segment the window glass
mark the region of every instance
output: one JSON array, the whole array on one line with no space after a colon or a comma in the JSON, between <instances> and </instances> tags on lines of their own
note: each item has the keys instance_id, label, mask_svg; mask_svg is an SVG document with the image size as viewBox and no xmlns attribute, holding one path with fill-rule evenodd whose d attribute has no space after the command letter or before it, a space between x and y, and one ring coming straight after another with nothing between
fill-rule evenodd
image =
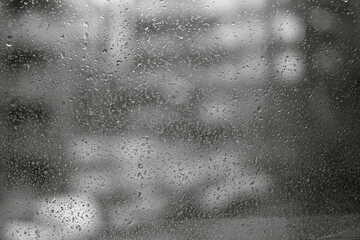
<instances>
[{"instance_id":1,"label":"window glass","mask_svg":"<svg viewBox=\"0 0 360 240\"><path fill-rule=\"evenodd\" d=\"M8 240L43 239L286 239L358 239L360 232L360 111L359 59L360 22L360 4L352 0L314 1L272 0L183 0L2 0L0 7L0 239Z\"/></svg>"}]
</instances>

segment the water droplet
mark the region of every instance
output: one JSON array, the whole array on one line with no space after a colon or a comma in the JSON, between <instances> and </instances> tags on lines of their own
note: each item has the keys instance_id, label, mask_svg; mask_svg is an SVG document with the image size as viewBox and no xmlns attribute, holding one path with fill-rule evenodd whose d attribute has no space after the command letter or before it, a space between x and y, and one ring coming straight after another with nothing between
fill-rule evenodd
<instances>
[{"instance_id":1,"label":"water droplet","mask_svg":"<svg viewBox=\"0 0 360 240\"><path fill-rule=\"evenodd\" d=\"M40 235L40 231L39 230L35 230L36 237L38 238L42 237Z\"/></svg>"}]
</instances>

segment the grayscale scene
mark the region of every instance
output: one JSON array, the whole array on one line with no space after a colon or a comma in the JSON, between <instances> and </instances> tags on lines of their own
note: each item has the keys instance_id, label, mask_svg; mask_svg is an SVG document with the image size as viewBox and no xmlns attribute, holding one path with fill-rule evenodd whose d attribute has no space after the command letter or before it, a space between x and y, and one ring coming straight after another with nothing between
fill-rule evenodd
<instances>
[{"instance_id":1,"label":"grayscale scene","mask_svg":"<svg viewBox=\"0 0 360 240\"><path fill-rule=\"evenodd\" d=\"M225 239L255 240L360 239L360 2L355 0L47 0L0 0L0 240L89 240L146 239L150 240Z\"/></svg>"}]
</instances>

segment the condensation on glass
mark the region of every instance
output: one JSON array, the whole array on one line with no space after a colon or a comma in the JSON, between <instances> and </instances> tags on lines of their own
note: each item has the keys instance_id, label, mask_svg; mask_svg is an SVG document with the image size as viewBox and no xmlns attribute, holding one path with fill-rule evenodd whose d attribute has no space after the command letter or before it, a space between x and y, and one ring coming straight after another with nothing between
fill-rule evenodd
<instances>
[{"instance_id":1,"label":"condensation on glass","mask_svg":"<svg viewBox=\"0 0 360 240\"><path fill-rule=\"evenodd\" d=\"M177 1L173 0L5 0L0 3L0 238L7 240L43 239L278 239L315 239L325 236L357 237L360 220L359 102L360 98L359 74L360 6L356 1L222 0Z\"/></svg>"}]
</instances>

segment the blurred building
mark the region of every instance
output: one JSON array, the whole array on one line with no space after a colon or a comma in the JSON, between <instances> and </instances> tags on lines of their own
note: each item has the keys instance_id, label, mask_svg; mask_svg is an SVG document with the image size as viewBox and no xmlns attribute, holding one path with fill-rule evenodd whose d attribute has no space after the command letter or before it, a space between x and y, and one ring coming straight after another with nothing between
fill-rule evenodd
<instances>
[{"instance_id":1,"label":"blurred building","mask_svg":"<svg viewBox=\"0 0 360 240\"><path fill-rule=\"evenodd\" d=\"M47 1L11 0L0 3L2 36L1 41L0 134L2 195L4 239L33 239L41 231L45 239L60 238L83 239L99 235L120 234L156 221L229 217L268 214L313 214L358 213L359 181L359 106L358 53L359 10L357 3L345 1L268 1L262 0L168 1ZM36 235L22 236L23 228ZM62 212L59 221L52 211Z\"/></svg>"}]
</instances>

